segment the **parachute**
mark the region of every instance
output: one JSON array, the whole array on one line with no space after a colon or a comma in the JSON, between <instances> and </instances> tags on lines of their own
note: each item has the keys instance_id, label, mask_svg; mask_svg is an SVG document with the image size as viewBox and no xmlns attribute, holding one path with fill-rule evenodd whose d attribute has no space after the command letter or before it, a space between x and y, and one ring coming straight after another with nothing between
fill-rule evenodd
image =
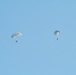
<instances>
[{"instance_id":1,"label":"parachute","mask_svg":"<svg viewBox=\"0 0 76 75\"><path fill-rule=\"evenodd\" d=\"M11 36L11 38L15 39L16 38L19 36L21 36L23 35L19 32L15 32L17 33L13 33ZM16 42L18 42L17 39Z\"/></svg>"},{"instance_id":2,"label":"parachute","mask_svg":"<svg viewBox=\"0 0 76 75\"><path fill-rule=\"evenodd\" d=\"M54 33L55 36L58 36L60 33L59 29L58 31L57 29ZM57 39L58 41L58 38Z\"/></svg>"}]
</instances>

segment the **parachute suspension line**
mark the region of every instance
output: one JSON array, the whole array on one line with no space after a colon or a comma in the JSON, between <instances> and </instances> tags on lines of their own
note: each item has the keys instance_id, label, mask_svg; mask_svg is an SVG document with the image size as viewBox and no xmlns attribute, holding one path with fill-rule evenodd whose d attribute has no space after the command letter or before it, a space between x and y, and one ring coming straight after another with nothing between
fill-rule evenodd
<instances>
[{"instance_id":1,"label":"parachute suspension line","mask_svg":"<svg viewBox=\"0 0 76 75\"><path fill-rule=\"evenodd\" d=\"M18 39L16 37L15 40L16 44L18 41Z\"/></svg>"}]
</instances>

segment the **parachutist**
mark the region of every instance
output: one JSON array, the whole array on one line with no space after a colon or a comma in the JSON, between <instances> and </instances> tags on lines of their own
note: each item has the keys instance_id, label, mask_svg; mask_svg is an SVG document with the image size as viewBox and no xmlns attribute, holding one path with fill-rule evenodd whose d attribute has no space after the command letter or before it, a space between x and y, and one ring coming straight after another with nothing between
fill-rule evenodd
<instances>
[{"instance_id":1,"label":"parachutist","mask_svg":"<svg viewBox=\"0 0 76 75\"><path fill-rule=\"evenodd\" d=\"M58 38L57 39L58 41Z\"/></svg>"},{"instance_id":2,"label":"parachutist","mask_svg":"<svg viewBox=\"0 0 76 75\"><path fill-rule=\"evenodd\" d=\"M18 42L16 39L16 44Z\"/></svg>"},{"instance_id":3,"label":"parachutist","mask_svg":"<svg viewBox=\"0 0 76 75\"><path fill-rule=\"evenodd\" d=\"M11 36L11 38L15 39L19 36L21 36L23 35L19 32L15 32L17 33L13 33ZM14 41L17 43L18 41L19 40Z\"/></svg>"},{"instance_id":4,"label":"parachutist","mask_svg":"<svg viewBox=\"0 0 76 75\"><path fill-rule=\"evenodd\" d=\"M54 33L55 36L58 36L60 33L59 29L58 31L57 29ZM57 39L58 41L58 38Z\"/></svg>"}]
</instances>

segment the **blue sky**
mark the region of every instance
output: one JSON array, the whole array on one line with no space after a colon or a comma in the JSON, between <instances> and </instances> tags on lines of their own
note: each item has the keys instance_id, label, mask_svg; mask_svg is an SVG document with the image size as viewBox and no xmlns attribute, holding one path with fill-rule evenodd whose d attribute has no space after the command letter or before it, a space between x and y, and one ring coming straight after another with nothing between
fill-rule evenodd
<instances>
[{"instance_id":1,"label":"blue sky","mask_svg":"<svg viewBox=\"0 0 76 75\"><path fill-rule=\"evenodd\" d=\"M0 1L0 75L76 75L76 0L10 0L4 0ZM14 41L16 40L11 38L12 33L17 32L19 31L24 35L22 36L17 38L18 42L17 44L16 42ZM59 40L57 42L56 38L53 33L57 29L61 31L60 35L58 36Z\"/></svg>"}]
</instances>

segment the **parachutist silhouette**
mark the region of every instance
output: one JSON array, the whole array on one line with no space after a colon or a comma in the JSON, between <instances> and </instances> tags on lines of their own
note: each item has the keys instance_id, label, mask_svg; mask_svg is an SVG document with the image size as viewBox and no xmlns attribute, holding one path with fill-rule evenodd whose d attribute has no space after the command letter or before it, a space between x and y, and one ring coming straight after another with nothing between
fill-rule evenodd
<instances>
[{"instance_id":1,"label":"parachutist silhouette","mask_svg":"<svg viewBox=\"0 0 76 75\"><path fill-rule=\"evenodd\" d=\"M18 42L16 39L16 44Z\"/></svg>"},{"instance_id":2,"label":"parachutist silhouette","mask_svg":"<svg viewBox=\"0 0 76 75\"><path fill-rule=\"evenodd\" d=\"M58 41L58 38L57 39Z\"/></svg>"},{"instance_id":3,"label":"parachutist silhouette","mask_svg":"<svg viewBox=\"0 0 76 75\"><path fill-rule=\"evenodd\" d=\"M58 36L60 33L59 29L58 31L57 29L54 33L55 36ZM57 39L58 41L58 38Z\"/></svg>"},{"instance_id":4,"label":"parachutist silhouette","mask_svg":"<svg viewBox=\"0 0 76 75\"><path fill-rule=\"evenodd\" d=\"M16 38L19 36L21 36L23 35L19 32L15 32L17 33L13 33L11 36L11 38L16 39L16 41L15 41L17 44L18 40Z\"/></svg>"}]
</instances>

